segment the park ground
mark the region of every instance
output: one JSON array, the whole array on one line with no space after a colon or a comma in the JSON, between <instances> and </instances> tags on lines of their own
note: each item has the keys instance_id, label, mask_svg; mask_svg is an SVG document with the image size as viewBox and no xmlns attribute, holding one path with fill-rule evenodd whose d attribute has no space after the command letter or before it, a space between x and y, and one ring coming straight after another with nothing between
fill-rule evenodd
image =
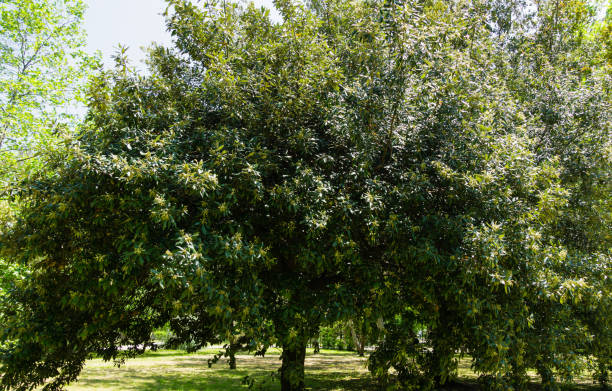
<instances>
[{"instance_id":1,"label":"park ground","mask_svg":"<svg viewBox=\"0 0 612 391\"><path fill-rule=\"evenodd\" d=\"M218 351L209 349L190 354L175 350L162 350L147 353L143 356L129 360L119 367L110 362L94 359L88 361L78 382L68 387L68 391L99 391L103 390L116 391L155 391L159 390L202 391L227 391L248 390L241 382L247 375L255 379L263 387L254 389L276 391L280 389L278 382L271 382L272 376L280 366L279 351L271 350L265 357L255 357L245 354L237 356L238 369L234 370L228 369L227 362L223 359L209 369L208 360ZM378 390L365 365L367 359L358 357L354 352L324 350L316 355L309 351L306 360L306 385L308 390L344 391L355 390ZM476 374L470 371L469 360L463 359L460 363L458 384L444 388L445 391L476 390L480 389L476 385ZM570 390L594 390L590 379L586 376L577 380ZM539 389L534 375L532 389Z\"/></svg>"}]
</instances>

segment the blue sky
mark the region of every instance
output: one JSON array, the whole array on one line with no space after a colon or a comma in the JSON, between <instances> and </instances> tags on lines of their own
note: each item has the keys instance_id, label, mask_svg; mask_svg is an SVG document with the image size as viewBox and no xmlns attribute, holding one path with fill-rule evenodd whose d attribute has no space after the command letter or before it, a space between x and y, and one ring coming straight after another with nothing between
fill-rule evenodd
<instances>
[{"instance_id":1,"label":"blue sky","mask_svg":"<svg viewBox=\"0 0 612 391\"><path fill-rule=\"evenodd\" d=\"M106 67L112 64L110 57L116 52L118 43L129 47L128 55L132 63L142 69L141 63L144 57L141 47L146 47L152 42L169 45L171 42L169 34L165 31L164 19L161 15L166 6L164 0L88 0L89 7L86 14L84 26L88 34L88 43L87 48L90 53L100 49ZM273 9L272 0L254 0L256 5Z\"/></svg>"}]
</instances>

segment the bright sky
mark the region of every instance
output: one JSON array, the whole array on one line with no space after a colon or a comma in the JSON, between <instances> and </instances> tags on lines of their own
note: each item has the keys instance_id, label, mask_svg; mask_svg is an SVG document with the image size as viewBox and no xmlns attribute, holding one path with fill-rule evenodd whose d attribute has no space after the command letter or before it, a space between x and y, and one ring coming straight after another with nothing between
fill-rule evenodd
<instances>
[{"instance_id":1,"label":"bright sky","mask_svg":"<svg viewBox=\"0 0 612 391\"><path fill-rule=\"evenodd\" d=\"M164 0L88 0L89 7L86 14L84 26L88 34L88 51L92 53L100 49L106 67L112 66L111 56L116 52L117 45L121 44L129 47L128 56L132 64L142 69L142 62L144 54L140 47L148 47L152 41L170 46L171 40L165 29L165 24L162 14L166 6ZM253 0L257 6L264 6L273 10L272 0Z\"/></svg>"}]
</instances>

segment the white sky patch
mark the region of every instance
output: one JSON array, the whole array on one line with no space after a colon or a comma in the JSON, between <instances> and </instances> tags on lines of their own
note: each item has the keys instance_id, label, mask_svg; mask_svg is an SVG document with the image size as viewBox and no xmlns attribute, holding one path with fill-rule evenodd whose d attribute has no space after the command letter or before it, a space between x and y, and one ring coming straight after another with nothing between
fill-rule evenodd
<instances>
[{"instance_id":1,"label":"white sky patch","mask_svg":"<svg viewBox=\"0 0 612 391\"><path fill-rule=\"evenodd\" d=\"M165 0L88 0L88 8L86 12L84 26L88 34L87 45L88 52L100 51L106 68L113 67L112 56L116 53L119 44L129 47L127 54L131 64L139 69L144 69L143 61L145 57L145 53L142 49L147 47L153 42L167 46L171 45L171 36L166 30L164 18L162 14L166 8ZM278 13L274 8L272 0L254 0L255 6L263 6L270 9L272 19L279 19Z\"/></svg>"}]
</instances>

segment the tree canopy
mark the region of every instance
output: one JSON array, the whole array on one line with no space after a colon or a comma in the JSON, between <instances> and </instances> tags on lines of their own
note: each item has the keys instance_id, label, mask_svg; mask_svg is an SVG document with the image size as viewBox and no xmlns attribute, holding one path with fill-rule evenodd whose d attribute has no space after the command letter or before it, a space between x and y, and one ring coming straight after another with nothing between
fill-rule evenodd
<instances>
[{"instance_id":1,"label":"tree canopy","mask_svg":"<svg viewBox=\"0 0 612 391\"><path fill-rule=\"evenodd\" d=\"M581 1L504 2L490 1L311 1L306 7L288 0L276 0L283 21L271 22L267 10L224 2L171 1L166 24L174 38L175 48L153 47L149 57L150 75L134 74L125 58L118 56L116 70L99 74L92 83L85 129L73 139L69 156L50 153L52 175L33 176L15 186L15 196L24 201L16 222L2 227L0 255L32 270L1 302L4 313L0 355L3 389L25 390L41 385L52 391L76 379L91 352L110 360L133 356L150 346L152 330L169 322L175 342L191 342L196 349L223 335L245 334L253 351L262 354L273 344L283 347L280 377L282 391L303 390L305 345L321 325L358 318L385 337L369 361L371 372L391 387L425 389L450 381L456 372L456 353L469 354L489 389L519 389L525 386L528 368L535 368L549 390L590 364L604 383L610 363L610 152L610 63L606 59L605 27L596 28L593 9Z\"/></svg>"},{"instance_id":2,"label":"tree canopy","mask_svg":"<svg viewBox=\"0 0 612 391\"><path fill-rule=\"evenodd\" d=\"M81 26L85 4L78 0L56 1L7 0L0 3L0 220L4 223L14 218L15 202L8 202L7 195L12 191L11 184L34 172L45 169L44 154L51 150L61 150L65 136L75 131L79 117L84 111L84 89L86 78L96 64L96 56L87 55L83 49L85 42ZM0 295L24 271L24 267L0 258Z\"/></svg>"},{"instance_id":3,"label":"tree canopy","mask_svg":"<svg viewBox=\"0 0 612 391\"><path fill-rule=\"evenodd\" d=\"M95 65L95 57L88 55L84 52L85 36L81 26L85 5L82 0L46 1L22 0L5 0L0 5L0 156L2 162L0 169L1 187L5 188L10 179L38 166L40 160L35 159L44 151L55 148L65 134L76 125L78 105L84 103L84 86L87 76Z\"/></svg>"}]
</instances>

